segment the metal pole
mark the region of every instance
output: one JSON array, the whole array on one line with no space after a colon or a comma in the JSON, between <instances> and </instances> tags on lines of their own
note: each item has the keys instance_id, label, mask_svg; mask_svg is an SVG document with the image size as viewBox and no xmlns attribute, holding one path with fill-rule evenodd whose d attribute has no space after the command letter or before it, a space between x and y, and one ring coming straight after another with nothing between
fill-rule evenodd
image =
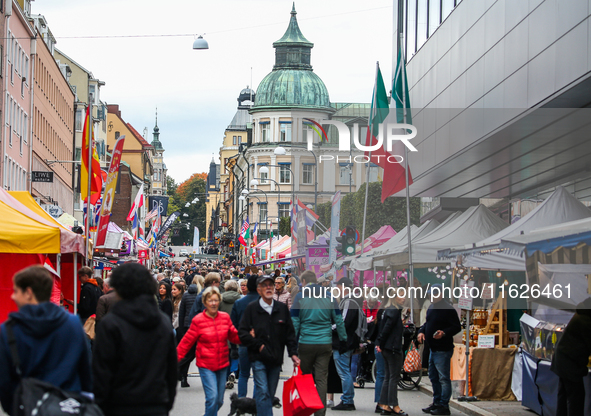
<instances>
[{"instance_id":1,"label":"metal pole","mask_svg":"<svg viewBox=\"0 0 591 416\"><path fill-rule=\"evenodd\" d=\"M365 230L367 209L368 194L369 182L369 166L366 170L366 184L364 205L363 218L362 228L361 245L361 254L363 254L365 234ZM377 77L379 69L379 63L376 63L376 75L374 85L374 91L372 99L372 106L377 105L377 101L376 97L377 93ZM368 119L368 135L367 133L368 142L372 134L370 122L371 113ZM368 160L371 160L371 150L368 155Z\"/></svg>"},{"instance_id":2,"label":"metal pole","mask_svg":"<svg viewBox=\"0 0 591 416\"><path fill-rule=\"evenodd\" d=\"M73 308L73 312L75 316L77 313L77 301L78 297L77 293L78 285L78 275L77 258L78 254L76 251L74 254L74 291Z\"/></svg>"},{"instance_id":3,"label":"metal pole","mask_svg":"<svg viewBox=\"0 0 591 416\"><path fill-rule=\"evenodd\" d=\"M86 142L88 147L88 156L87 163L88 161L87 196L87 212L85 224L86 242L86 251L85 253L87 265L90 265L89 251L90 243L90 218L92 214L91 211L91 197L90 199L91 191L92 167L92 95L90 92L90 77L88 83L88 122L87 138Z\"/></svg>"}]
</instances>

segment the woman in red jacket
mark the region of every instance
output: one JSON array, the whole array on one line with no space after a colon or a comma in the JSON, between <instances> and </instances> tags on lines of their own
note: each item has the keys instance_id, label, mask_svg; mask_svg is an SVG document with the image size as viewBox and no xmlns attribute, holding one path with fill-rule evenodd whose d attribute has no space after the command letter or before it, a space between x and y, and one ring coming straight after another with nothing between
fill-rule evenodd
<instances>
[{"instance_id":1,"label":"woman in red jacket","mask_svg":"<svg viewBox=\"0 0 591 416\"><path fill-rule=\"evenodd\" d=\"M206 398L205 407L205 416L217 416L218 410L222 407L225 388L227 368L229 364L229 358L228 341L235 344L241 343L236 329L233 325L229 315L224 312L218 311L221 299L220 291L214 286L208 288L203 292L202 300L206 310L194 317L188 330L177 348L178 361L182 359L190 348L194 348L196 342L196 361Z\"/></svg>"}]
</instances>

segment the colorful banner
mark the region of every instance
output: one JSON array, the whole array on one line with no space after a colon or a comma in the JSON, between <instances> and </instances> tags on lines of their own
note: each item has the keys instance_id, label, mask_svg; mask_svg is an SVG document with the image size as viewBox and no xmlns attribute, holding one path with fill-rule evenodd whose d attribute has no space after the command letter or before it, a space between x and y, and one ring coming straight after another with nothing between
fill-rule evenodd
<instances>
[{"instance_id":1,"label":"colorful banner","mask_svg":"<svg viewBox=\"0 0 591 416\"><path fill-rule=\"evenodd\" d=\"M176 220L176 219L180 217L180 213L179 211L175 211L174 213L170 215L162 226L157 236L157 238L158 242L161 238L172 225Z\"/></svg>"},{"instance_id":2,"label":"colorful banner","mask_svg":"<svg viewBox=\"0 0 591 416\"><path fill-rule=\"evenodd\" d=\"M95 244L96 247L104 246L106 238L110 216L114 201L121 159L125 136L124 134L117 141L114 147L106 182L105 190L102 199L101 213L97 229L97 240Z\"/></svg>"}]
</instances>

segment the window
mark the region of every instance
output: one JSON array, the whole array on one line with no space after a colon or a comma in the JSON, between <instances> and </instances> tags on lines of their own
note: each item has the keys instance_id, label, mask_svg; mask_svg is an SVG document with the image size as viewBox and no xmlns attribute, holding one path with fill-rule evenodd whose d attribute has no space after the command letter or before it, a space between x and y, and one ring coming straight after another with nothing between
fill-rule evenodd
<instances>
[{"instance_id":1,"label":"window","mask_svg":"<svg viewBox=\"0 0 591 416\"><path fill-rule=\"evenodd\" d=\"M268 183L267 178L268 180L268 172L259 172L260 184L266 184Z\"/></svg>"},{"instance_id":2,"label":"window","mask_svg":"<svg viewBox=\"0 0 591 416\"><path fill-rule=\"evenodd\" d=\"M290 204L278 204L279 212L279 217L283 218L284 217L290 217Z\"/></svg>"},{"instance_id":3,"label":"window","mask_svg":"<svg viewBox=\"0 0 591 416\"><path fill-rule=\"evenodd\" d=\"M261 141L264 142L269 142L270 140L270 125L268 122L265 124L261 124Z\"/></svg>"},{"instance_id":4,"label":"window","mask_svg":"<svg viewBox=\"0 0 591 416\"><path fill-rule=\"evenodd\" d=\"M117 131L115 133L115 140L119 139L120 135L120 133L121 132Z\"/></svg>"},{"instance_id":5,"label":"window","mask_svg":"<svg viewBox=\"0 0 591 416\"><path fill-rule=\"evenodd\" d=\"M96 86L94 85L90 85L89 88L89 93L91 96L92 103L95 104L97 100L96 93Z\"/></svg>"},{"instance_id":6,"label":"window","mask_svg":"<svg viewBox=\"0 0 591 416\"><path fill-rule=\"evenodd\" d=\"M369 169L369 181L370 183L375 182L378 180L378 174L379 168L378 170L378 165L372 163L366 168Z\"/></svg>"},{"instance_id":7,"label":"window","mask_svg":"<svg viewBox=\"0 0 591 416\"><path fill-rule=\"evenodd\" d=\"M233 145L237 145L238 144L237 139L238 141L238 137L237 136L233 136Z\"/></svg>"},{"instance_id":8,"label":"window","mask_svg":"<svg viewBox=\"0 0 591 416\"><path fill-rule=\"evenodd\" d=\"M281 123L280 126L280 141L283 142L291 142L291 123L287 124L288 123Z\"/></svg>"},{"instance_id":9,"label":"window","mask_svg":"<svg viewBox=\"0 0 591 416\"><path fill-rule=\"evenodd\" d=\"M279 183L283 184L287 184L291 183L291 173L289 165L280 165L280 178Z\"/></svg>"},{"instance_id":10,"label":"window","mask_svg":"<svg viewBox=\"0 0 591 416\"><path fill-rule=\"evenodd\" d=\"M429 31L429 35L430 37L439 26L441 22L441 16L440 1L430 1L429 4L428 16L429 24L428 23Z\"/></svg>"},{"instance_id":11,"label":"window","mask_svg":"<svg viewBox=\"0 0 591 416\"><path fill-rule=\"evenodd\" d=\"M350 185L348 184L354 185L353 177L352 172L352 165L348 164L340 165L339 185Z\"/></svg>"},{"instance_id":12,"label":"window","mask_svg":"<svg viewBox=\"0 0 591 416\"><path fill-rule=\"evenodd\" d=\"M267 209L267 205L266 203L262 203L260 204L259 205L259 224L267 221L267 213L268 215Z\"/></svg>"},{"instance_id":13,"label":"window","mask_svg":"<svg viewBox=\"0 0 591 416\"><path fill-rule=\"evenodd\" d=\"M303 171L302 169L303 175L302 180L302 184L310 185L314 183L313 180L314 165L312 164L303 164Z\"/></svg>"},{"instance_id":14,"label":"window","mask_svg":"<svg viewBox=\"0 0 591 416\"><path fill-rule=\"evenodd\" d=\"M229 160L226 158L224 158L224 169L225 173L228 173L229 171L227 166L227 162ZM235 135L234 137L236 137Z\"/></svg>"}]
</instances>

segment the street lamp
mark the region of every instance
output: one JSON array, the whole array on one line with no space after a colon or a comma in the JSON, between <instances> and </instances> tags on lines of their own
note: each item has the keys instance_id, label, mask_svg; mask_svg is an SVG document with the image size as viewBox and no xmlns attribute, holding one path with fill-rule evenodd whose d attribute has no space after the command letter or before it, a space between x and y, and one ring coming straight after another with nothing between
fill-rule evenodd
<instances>
[{"instance_id":1,"label":"street lamp","mask_svg":"<svg viewBox=\"0 0 591 416\"><path fill-rule=\"evenodd\" d=\"M202 50L209 49L208 42L204 39L203 39L202 35L199 35L195 40L193 44L193 49L196 50Z\"/></svg>"},{"instance_id":2,"label":"street lamp","mask_svg":"<svg viewBox=\"0 0 591 416\"><path fill-rule=\"evenodd\" d=\"M290 171L292 182L291 186L292 188L292 204L296 203L295 202L295 189L294 184L295 178L293 172L290 168L285 165L264 165L259 168L259 173L263 173L268 174L269 172L269 168L267 167L285 167ZM279 184L275 181L272 179L268 179L276 183L279 189Z\"/></svg>"}]
</instances>

